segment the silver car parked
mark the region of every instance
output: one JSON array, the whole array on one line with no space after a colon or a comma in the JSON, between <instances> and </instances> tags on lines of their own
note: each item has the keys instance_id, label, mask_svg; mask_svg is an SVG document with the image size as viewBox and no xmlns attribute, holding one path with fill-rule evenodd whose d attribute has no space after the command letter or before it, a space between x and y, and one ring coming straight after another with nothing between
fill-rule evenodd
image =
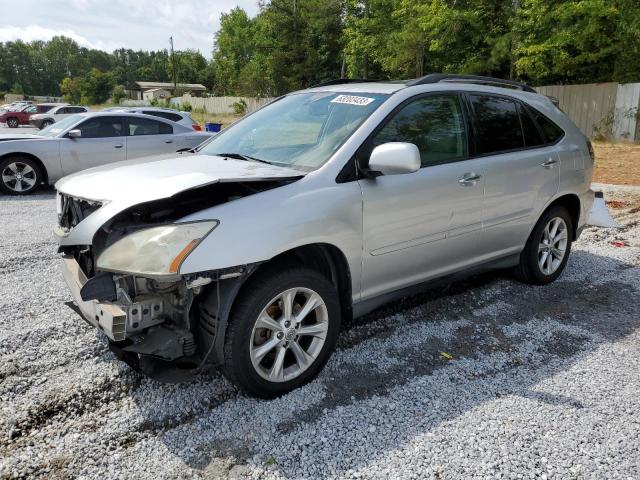
<instances>
[{"instance_id":1,"label":"silver car parked","mask_svg":"<svg viewBox=\"0 0 640 480\"><path fill-rule=\"evenodd\" d=\"M36 128L43 129L63 119L75 114L89 112L89 108L84 106L72 105L60 105L52 108L45 113L40 113L34 114L29 117L29 123Z\"/></svg>"},{"instance_id":2,"label":"silver car parked","mask_svg":"<svg viewBox=\"0 0 640 480\"><path fill-rule=\"evenodd\" d=\"M12 134L0 135L0 193L23 195L32 193L42 184L53 184L62 177L88 168L146 156L174 154L179 151L194 148L209 138L210 134L193 130L160 118L131 113L97 113L76 114L51 125L34 135Z\"/></svg>"},{"instance_id":3,"label":"silver car parked","mask_svg":"<svg viewBox=\"0 0 640 480\"><path fill-rule=\"evenodd\" d=\"M125 111L135 113L140 113L160 117L180 124L196 131L202 131L201 125L192 118L189 112L183 111L179 111L175 109L156 107L112 107L107 110L110 111Z\"/></svg>"},{"instance_id":4,"label":"silver car parked","mask_svg":"<svg viewBox=\"0 0 640 480\"><path fill-rule=\"evenodd\" d=\"M594 160L589 141L551 101L523 84L482 77L433 75L402 83L366 83L332 82L282 97L229 127L194 155L186 158L140 161L98 168L64 178L57 183L59 224L55 229L63 259L63 274L84 319L107 334L113 351L135 368L151 373L150 357L178 363L182 368L215 365L243 390L261 397L277 396L309 381L321 370L333 350L342 322L436 282L487 269L511 267L519 281L540 285L554 281L565 268L573 242L585 226L595 195L590 186Z\"/></svg>"}]
</instances>

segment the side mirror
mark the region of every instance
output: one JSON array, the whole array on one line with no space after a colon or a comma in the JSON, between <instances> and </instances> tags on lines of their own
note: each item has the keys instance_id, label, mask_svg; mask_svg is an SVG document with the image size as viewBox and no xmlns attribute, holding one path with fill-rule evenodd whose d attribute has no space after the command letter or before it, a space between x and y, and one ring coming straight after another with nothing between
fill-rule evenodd
<instances>
[{"instance_id":1,"label":"side mirror","mask_svg":"<svg viewBox=\"0 0 640 480\"><path fill-rule=\"evenodd\" d=\"M80 138L82 135L81 130L77 129L72 129L67 133L67 137L72 138Z\"/></svg>"},{"instance_id":2,"label":"side mirror","mask_svg":"<svg viewBox=\"0 0 640 480\"><path fill-rule=\"evenodd\" d=\"M390 142L378 146L374 148L370 156L369 161L368 170L374 172L379 172L384 175L390 175L412 173L418 171L421 166L421 161L420 152L415 144L403 142Z\"/></svg>"}]
</instances>

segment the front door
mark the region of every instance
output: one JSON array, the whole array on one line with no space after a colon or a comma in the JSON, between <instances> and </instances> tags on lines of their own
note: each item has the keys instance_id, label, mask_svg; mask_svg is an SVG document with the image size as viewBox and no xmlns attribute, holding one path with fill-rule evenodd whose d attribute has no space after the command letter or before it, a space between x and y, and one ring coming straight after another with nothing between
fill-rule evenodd
<instances>
[{"instance_id":1,"label":"front door","mask_svg":"<svg viewBox=\"0 0 640 480\"><path fill-rule=\"evenodd\" d=\"M468 159L468 142L467 127L461 99L457 94L429 94L407 102L376 132L364 147L369 151L376 146L388 142L396 141L414 143L421 153L422 168L416 173L385 176L360 180L363 197L363 260L362 299L393 291L455 270L474 262L477 252L476 245L482 242L482 221L481 214L483 199L484 159Z\"/></svg>"},{"instance_id":2,"label":"front door","mask_svg":"<svg viewBox=\"0 0 640 480\"><path fill-rule=\"evenodd\" d=\"M89 168L109 163L125 160L125 140L123 128L122 116L98 116L89 118L74 128L80 130L81 136L76 138L70 138L66 136L60 139L60 152L62 168L65 175Z\"/></svg>"}]
</instances>

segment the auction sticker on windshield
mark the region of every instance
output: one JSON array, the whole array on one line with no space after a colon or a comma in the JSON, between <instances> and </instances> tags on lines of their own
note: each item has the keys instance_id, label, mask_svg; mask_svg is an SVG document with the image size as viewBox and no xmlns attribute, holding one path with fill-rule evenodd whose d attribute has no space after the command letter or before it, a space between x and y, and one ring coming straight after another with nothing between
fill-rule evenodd
<instances>
[{"instance_id":1,"label":"auction sticker on windshield","mask_svg":"<svg viewBox=\"0 0 640 480\"><path fill-rule=\"evenodd\" d=\"M331 100L331 103L337 103L355 105L361 106L365 106L369 104L375 100L374 98L358 96L348 95L340 95L335 98Z\"/></svg>"}]
</instances>

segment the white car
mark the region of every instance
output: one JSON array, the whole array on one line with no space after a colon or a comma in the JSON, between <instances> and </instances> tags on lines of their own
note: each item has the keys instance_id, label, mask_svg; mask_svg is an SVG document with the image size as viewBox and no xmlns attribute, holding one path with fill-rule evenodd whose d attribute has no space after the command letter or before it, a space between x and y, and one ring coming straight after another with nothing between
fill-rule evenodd
<instances>
[{"instance_id":1,"label":"white car","mask_svg":"<svg viewBox=\"0 0 640 480\"><path fill-rule=\"evenodd\" d=\"M0 192L15 195L31 194L42 184L53 184L62 177L88 168L146 156L174 154L180 151L192 149L210 138L211 134L204 132L196 132L191 129L167 120L140 114L124 112L89 112L67 117L33 135L15 134L0 135Z\"/></svg>"},{"instance_id":2,"label":"white car","mask_svg":"<svg viewBox=\"0 0 640 480\"><path fill-rule=\"evenodd\" d=\"M70 105L60 105L51 109L44 113L40 113L34 114L29 117L29 122L32 126L43 129L63 119L75 114L89 112L89 108L84 106Z\"/></svg>"}]
</instances>

